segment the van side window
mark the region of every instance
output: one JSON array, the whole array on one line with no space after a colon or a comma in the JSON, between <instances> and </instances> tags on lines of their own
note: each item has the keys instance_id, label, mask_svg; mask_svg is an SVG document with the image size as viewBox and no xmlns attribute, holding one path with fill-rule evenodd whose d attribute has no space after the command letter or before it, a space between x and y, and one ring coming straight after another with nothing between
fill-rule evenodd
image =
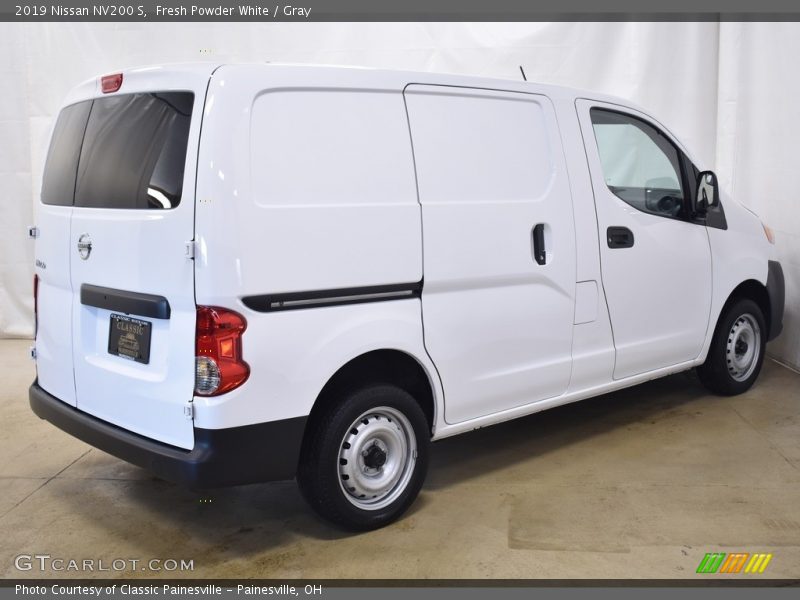
<instances>
[{"instance_id":1,"label":"van side window","mask_svg":"<svg viewBox=\"0 0 800 600\"><path fill-rule=\"evenodd\" d=\"M648 123L633 116L609 110L593 108L590 112L605 182L613 193L628 204L643 212L670 218L685 218L685 201L686 195L683 182L679 151L661 132Z\"/></svg>"}]
</instances>

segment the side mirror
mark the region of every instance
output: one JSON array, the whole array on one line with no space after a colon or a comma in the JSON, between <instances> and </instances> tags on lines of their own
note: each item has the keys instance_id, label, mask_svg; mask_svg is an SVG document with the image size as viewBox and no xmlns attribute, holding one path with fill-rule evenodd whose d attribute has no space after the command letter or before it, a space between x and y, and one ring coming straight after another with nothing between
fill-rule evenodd
<instances>
[{"instance_id":1,"label":"side mirror","mask_svg":"<svg viewBox=\"0 0 800 600\"><path fill-rule=\"evenodd\" d=\"M697 183L697 191L693 208L694 212L700 214L705 214L710 207L715 207L719 205L719 189L716 175L711 171L704 171L698 174Z\"/></svg>"}]
</instances>

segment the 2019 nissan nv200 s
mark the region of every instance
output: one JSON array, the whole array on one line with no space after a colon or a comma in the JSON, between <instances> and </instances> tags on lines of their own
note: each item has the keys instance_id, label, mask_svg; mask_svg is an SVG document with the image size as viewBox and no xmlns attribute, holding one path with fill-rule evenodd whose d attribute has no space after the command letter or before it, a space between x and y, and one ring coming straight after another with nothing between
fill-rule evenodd
<instances>
[{"instance_id":1,"label":"2019 nissan nv200 s","mask_svg":"<svg viewBox=\"0 0 800 600\"><path fill-rule=\"evenodd\" d=\"M84 82L70 93L56 121L46 163L35 225L36 379L29 392L34 413L84 441L172 481L205 488L296 477L303 494L320 514L350 529L375 528L396 519L413 502L424 480L432 441L695 367L707 388L722 395L746 391L760 373L765 344L781 331L785 287L769 231L751 211L719 192L716 180L661 123L624 100L559 87L463 76L322 67L202 64L138 68Z\"/></svg>"}]
</instances>

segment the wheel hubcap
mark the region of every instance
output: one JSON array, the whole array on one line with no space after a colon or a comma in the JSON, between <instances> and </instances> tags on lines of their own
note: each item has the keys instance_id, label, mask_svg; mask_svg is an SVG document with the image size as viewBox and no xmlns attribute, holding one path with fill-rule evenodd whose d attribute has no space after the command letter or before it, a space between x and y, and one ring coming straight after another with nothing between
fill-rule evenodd
<instances>
[{"instance_id":1,"label":"wheel hubcap","mask_svg":"<svg viewBox=\"0 0 800 600\"><path fill-rule=\"evenodd\" d=\"M732 378L737 381L743 381L749 378L755 369L758 362L761 345L761 332L757 321L751 314L744 314L734 322L729 333L726 348L727 367Z\"/></svg>"},{"instance_id":2,"label":"wheel hubcap","mask_svg":"<svg viewBox=\"0 0 800 600\"><path fill-rule=\"evenodd\" d=\"M364 457L364 463L367 468L374 469L379 469L386 463L387 457L386 451L381 448L377 439L374 444L366 451L362 452L362 456Z\"/></svg>"},{"instance_id":3,"label":"wheel hubcap","mask_svg":"<svg viewBox=\"0 0 800 600\"><path fill-rule=\"evenodd\" d=\"M346 498L357 507L368 510L378 510L392 503L405 489L413 473L417 454L417 446L412 426L406 417L394 408L380 407L363 413L351 424L340 445L338 471L340 484Z\"/></svg>"}]
</instances>

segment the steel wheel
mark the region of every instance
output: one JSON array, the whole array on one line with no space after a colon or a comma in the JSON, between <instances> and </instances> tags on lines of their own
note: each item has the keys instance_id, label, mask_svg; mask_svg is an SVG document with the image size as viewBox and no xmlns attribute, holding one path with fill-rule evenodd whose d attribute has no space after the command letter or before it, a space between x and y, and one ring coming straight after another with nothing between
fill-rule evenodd
<instances>
[{"instance_id":1,"label":"steel wheel","mask_svg":"<svg viewBox=\"0 0 800 600\"><path fill-rule=\"evenodd\" d=\"M321 516L347 529L363 531L384 526L400 517L412 504L422 488L427 470L431 433L430 424L421 405L409 392L395 385L383 383L373 383L335 390L333 397L322 398L324 404L309 421L298 467L297 480L304 497Z\"/></svg>"},{"instance_id":2,"label":"steel wheel","mask_svg":"<svg viewBox=\"0 0 800 600\"><path fill-rule=\"evenodd\" d=\"M726 355L728 371L733 379L740 382L748 379L755 369L759 358L761 346L761 331L758 323L753 315L746 313L735 320L730 330L726 345Z\"/></svg>"},{"instance_id":3,"label":"steel wheel","mask_svg":"<svg viewBox=\"0 0 800 600\"><path fill-rule=\"evenodd\" d=\"M753 385L759 374L764 359L767 327L762 308L752 298L739 298L728 301L720 316L704 363L696 369L702 383L713 393L730 396L743 393Z\"/></svg>"},{"instance_id":4,"label":"steel wheel","mask_svg":"<svg viewBox=\"0 0 800 600\"><path fill-rule=\"evenodd\" d=\"M402 413L393 408L382 406L363 413L351 424L340 445L338 471L340 485L346 498L355 506L364 510L379 510L394 502L403 492L412 476L417 458L417 443L411 423Z\"/></svg>"}]
</instances>

